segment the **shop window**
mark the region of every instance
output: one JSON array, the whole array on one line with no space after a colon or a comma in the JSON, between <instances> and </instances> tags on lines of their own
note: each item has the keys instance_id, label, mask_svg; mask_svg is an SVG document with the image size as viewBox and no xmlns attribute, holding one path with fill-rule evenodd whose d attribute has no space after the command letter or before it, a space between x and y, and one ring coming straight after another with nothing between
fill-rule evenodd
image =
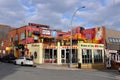
<instances>
[{"instance_id":1,"label":"shop window","mask_svg":"<svg viewBox=\"0 0 120 80\"><path fill-rule=\"evenodd\" d=\"M115 57L116 53L111 53L111 60L115 60Z\"/></svg>"},{"instance_id":2,"label":"shop window","mask_svg":"<svg viewBox=\"0 0 120 80\"><path fill-rule=\"evenodd\" d=\"M83 64L88 63L92 63L92 50L90 49L82 49L82 62Z\"/></svg>"},{"instance_id":3,"label":"shop window","mask_svg":"<svg viewBox=\"0 0 120 80\"><path fill-rule=\"evenodd\" d=\"M94 63L102 63L103 62L102 51L103 50L94 50Z\"/></svg>"}]
</instances>

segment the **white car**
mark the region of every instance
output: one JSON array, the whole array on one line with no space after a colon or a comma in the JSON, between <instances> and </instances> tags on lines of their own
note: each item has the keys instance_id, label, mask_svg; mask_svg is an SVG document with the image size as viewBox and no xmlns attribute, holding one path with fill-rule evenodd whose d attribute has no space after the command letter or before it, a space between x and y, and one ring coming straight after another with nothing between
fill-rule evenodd
<instances>
[{"instance_id":1,"label":"white car","mask_svg":"<svg viewBox=\"0 0 120 80\"><path fill-rule=\"evenodd\" d=\"M29 65L34 66L32 59L25 57L21 57L17 59L14 61L14 64L17 64L22 66L25 65Z\"/></svg>"}]
</instances>

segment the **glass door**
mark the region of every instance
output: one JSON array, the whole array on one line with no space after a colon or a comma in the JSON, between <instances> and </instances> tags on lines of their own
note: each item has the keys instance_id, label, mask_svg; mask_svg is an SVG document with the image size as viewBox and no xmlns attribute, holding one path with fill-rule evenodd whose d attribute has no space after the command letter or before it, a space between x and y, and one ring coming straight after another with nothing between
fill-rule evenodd
<instances>
[{"instance_id":1,"label":"glass door","mask_svg":"<svg viewBox=\"0 0 120 80\"><path fill-rule=\"evenodd\" d=\"M66 63L66 49L62 49L61 52L61 63Z\"/></svg>"},{"instance_id":2,"label":"glass door","mask_svg":"<svg viewBox=\"0 0 120 80\"><path fill-rule=\"evenodd\" d=\"M61 52L61 63L65 64L63 63L69 63L69 53L70 53L69 49L62 49Z\"/></svg>"},{"instance_id":3,"label":"glass door","mask_svg":"<svg viewBox=\"0 0 120 80\"><path fill-rule=\"evenodd\" d=\"M57 49L52 49L52 63L57 63Z\"/></svg>"}]
</instances>

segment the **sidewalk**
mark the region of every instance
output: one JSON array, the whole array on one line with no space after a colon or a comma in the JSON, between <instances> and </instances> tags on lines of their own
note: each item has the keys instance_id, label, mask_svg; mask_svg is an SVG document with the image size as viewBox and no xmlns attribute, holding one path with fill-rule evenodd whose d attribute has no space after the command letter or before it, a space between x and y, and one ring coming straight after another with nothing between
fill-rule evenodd
<instances>
[{"instance_id":1,"label":"sidewalk","mask_svg":"<svg viewBox=\"0 0 120 80\"><path fill-rule=\"evenodd\" d=\"M70 68L67 66L60 65L52 64L36 64L36 67L39 68L48 69L61 70L80 70L82 69L74 68Z\"/></svg>"}]
</instances>

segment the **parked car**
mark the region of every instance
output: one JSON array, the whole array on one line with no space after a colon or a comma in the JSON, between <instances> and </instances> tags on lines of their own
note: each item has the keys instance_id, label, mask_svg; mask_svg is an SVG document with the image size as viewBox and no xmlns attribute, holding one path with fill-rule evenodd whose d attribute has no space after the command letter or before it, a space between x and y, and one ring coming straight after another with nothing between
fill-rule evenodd
<instances>
[{"instance_id":1,"label":"parked car","mask_svg":"<svg viewBox=\"0 0 120 80\"><path fill-rule=\"evenodd\" d=\"M27 57L21 57L17 59L14 61L14 64L21 65L21 66L26 65L34 66L32 59L31 59Z\"/></svg>"},{"instance_id":2,"label":"parked car","mask_svg":"<svg viewBox=\"0 0 120 80\"><path fill-rule=\"evenodd\" d=\"M118 72L120 73L120 68L118 68Z\"/></svg>"},{"instance_id":3,"label":"parked car","mask_svg":"<svg viewBox=\"0 0 120 80\"><path fill-rule=\"evenodd\" d=\"M1 58L1 60L2 62L13 63L16 58L13 54L8 54L10 55L6 55Z\"/></svg>"}]
</instances>

